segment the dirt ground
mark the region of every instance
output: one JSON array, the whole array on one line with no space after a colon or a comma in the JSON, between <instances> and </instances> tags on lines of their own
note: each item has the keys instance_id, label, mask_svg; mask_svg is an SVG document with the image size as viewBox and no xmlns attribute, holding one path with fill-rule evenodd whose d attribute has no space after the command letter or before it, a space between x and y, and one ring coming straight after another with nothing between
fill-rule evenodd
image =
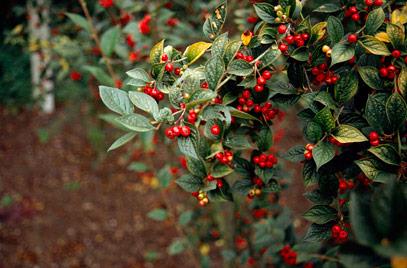
<instances>
[{"instance_id":1,"label":"dirt ground","mask_svg":"<svg viewBox=\"0 0 407 268\"><path fill-rule=\"evenodd\" d=\"M0 197L6 193L19 202L9 208L0 208L0 268L19 267L180 267L195 267L186 253L173 256L165 255L165 249L178 234L174 227L167 223L157 223L145 216L149 211L161 205L156 192L149 187L132 172L127 169L128 161L121 159L122 151L111 153L95 162L98 157L86 134L86 123L80 116L63 125L45 144L41 142L37 130L47 127L55 120L66 116L62 109L53 116L40 115L36 112L26 111L15 114L0 110ZM284 202L292 207L297 218L304 210L306 203L301 195L303 191L297 166L290 166L297 173L294 185L284 198ZM153 263L146 261L145 254L149 251L164 252L164 255ZM298 227L304 227L303 221L297 220ZM291 139L298 140L297 136L290 135Z\"/></svg>"}]
</instances>

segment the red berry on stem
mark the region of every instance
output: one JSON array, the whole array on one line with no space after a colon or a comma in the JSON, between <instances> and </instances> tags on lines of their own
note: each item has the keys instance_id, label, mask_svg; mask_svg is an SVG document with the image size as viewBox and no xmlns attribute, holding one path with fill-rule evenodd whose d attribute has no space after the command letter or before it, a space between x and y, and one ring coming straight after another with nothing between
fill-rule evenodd
<instances>
[{"instance_id":1,"label":"red berry on stem","mask_svg":"<svg viewBox=\"0 0 407 268\"><path fill-rule=\"evenodd\" d=\"M391 53L394 58L398 58L402 55L401 54L400 50L393 50L392 53Z\"/></svg>"},{"instance_id":2,"label":"red berry on stem","mask_svg":"<svg viewBox=\"0 0 407 268\"><path fill-rule=\"evenodd\" d=\"M380 142L377 138L377 140L371 140L370 142L371 146L377 146L381 143Z\"/></svg>"},{"instance_id":3,"label":"red berry on stem","mask_svg":"<svg viewBox=\"0 0 407 268\"><path fill-rule=\"evenodd\" d=\"M254 57L251 55L247 55L249 56L245 56L245 60L248 62L250 62L254 60Z\"/></svg>"},{"instance_id":4,"label":"red berry on stem","mask_svg":"<svg viewBox=\"0 0 407 268\"><path fill-rule=\"evenodd\" d=\"M289 45L294 43L294 36L290 35L288 35L283 39L288 43L286 44L290 44Z\"/></svg>"},{"instance_id":5,"label":"red berry on stem","mask_svg":"<svg viewBox=\"0 0 407 268\"><path fill-rule=\"evenodd\" d=\"M272 76L271 72L267 70L265 70L264 72L263 70L262 76L264 79L269 80Z\"/></svg>"},{"instance_id":6,"label":"red berry on stem","mask_svg":"<svg viewBox=\"0 0 407 268\"><path fill-rule=\"evenodd\" d=\"M369 140L378 140L379 138L379 134L375 131L373 131L369 133Z\"/></svg>"},{"instance_id":7,"label":"red berry on stem","mask_svg":"<svg viewBox=\"0 0 407 268\"><path fill-rule=\"evenodd\" d=\"M278 47L281 52L284 53L288 50L288 46L286 44L282 43L280 43Z\"/></svg>"},{"instance_id":8,"label":"red berry on stem","mask_svg":"<svg viewBox=\"0 0 407 268\"><path fill-rule=\"evenodd\" d=\"M349 34L347 39L349 43L353 43L357 42L358 38L356 34Z\"/></svg>"},{"instance_id":9,"label":"red berry on stem","mask_svg":"<svg viewBox=\"0 0 407 268\"><path fill-rule=\"evenodd\" d=\"M384 78L388 76L388 71L386 67L383 67L379 69L379 72L380 76Z\"/></svg>"},{"instance_id":10,"label":"red berry on stem","mask_svg":"<svg viewBox=\"0 0 407 268\"><path fill-rule=\"evenodd\" d=\"M166 62L168 59L168 55L166 54L162 54L161 59L162 61Z\"/></svg>"},{"instance_id":11,"label":"red berry on stem","mask_svg":"<svg viewBox=\"0 0 407 268\"><path fill-rule=\"evenodd\" d=\"M383 0L375 0L374 3L375 6L382 6L383 4Z\"/></svg>"},{"instance_id":12,"label":"red berry on stem","mask_svg":"<svg viewBox=\"0 0 407 268\"><path fill-rule=\"evenodd\" d=\"M174 68L174 67L172 63L167 63L165 66L165 70L168 72L172 72Z\"/></svg>"},{"instance_id":13,"label":"red berry on stem","mask_svg":"<svg viewBox=\"0 0 407 268\"><path fill-rule=\"evenodd\" d=\"M372 6L374 4L374 0L365 0L365 4L368 6Z\"/></svg>"},{"instance_id":14,"label":"red berry on stem","mask_svg":"<svg viewBox=\"0 0 407 268\"><path fill-rule=\"evenodd\" d=\"M277 29L278 33L280 34L284 34L285 33L287 29L286 25L282 24L280 24Z\"/></svg>"},{"instance_id":15,"label":"red berry on stem","mask_svg":"<svg viewBox=\"0 0 407 268\"><path fill-rule=\"evenodd\" d=\"M180 136L181 134L181 127L175 126L171 128L173 129L172 130L175 136Z\"/></svg>"},{"instance_id":16,"label":"red berry on stem","mask_svg":"<svg viewBox=\"0 0 407 268\"><path fill-rule=\"evenodd\" d=\"M360 15L357 13L356 13L352 15L351 18L353 21L358 22L360 19Z\"/></svg>"},{"instance_id":17,"label":"red berry on stem","mask_svg":"<svg viewBox=\"0 0 407 268\"><path fill-rule=\"evenodd\" d=\"M211 133L216 136L220 134L221 130L222 129L218 126L220 125L214 124L211 128Z\"/></svg>"},{"instance_id":18,"label":"red berry on stem","mask_svg":"<svg viewBox=\"0 0 407 268\"><path fill-rule=\"evenodd\" d=\"M352 7L348 7L350 8L348 9L350 13L351 11L352 15L353 13L357 13L358 11L356 7L357 6L350 6Z\"/></svg>"},{"instance_id":19,"label":"red berry on stem","mask_svg":"<svg viewBox=\"0 0 407 268\"><path fill-rule=\"evenodd\" d=\"M254 91L257 92L262 92L264 90L264 86L262 85L257 85L254 87Z\"/></svg>"},{"instance_id":20,"label":"red berry on stem","mask_svg":"<svg viewBox=\"0 0 407 268\"><path fill-rule=\"evenodd\" d=\"M302 33L301 36L304 41L308 40L309 38L309 34L307 33Z\"/></svg>"},{"instance_id":21,"label":"red berry on stem","mask_svg":"<svg viewBox=\"0 0 407 268\"><path fill-rule=\"evenodd\" d=\"M266 80L264 77L260 76L257 78L257 84L261 85L265 85L267 81Z\"/></svg>"},{"instance_id":22,"label":"red berry on stem","mask_svg":"<svg viewBox=\"0 0 407 268\"><path fill-rule=\"evenodd\" d=\"M179 68L175 68L174 73L175 75L179 76L181 73L181 69Z\"/></svg>"},{"instance_id":23,"label":"red berry on stem","mask_svg":"<svg viewBox=\"0 0 407 268\"><path fill-rule=\"evenodd\" d=\"M190 127L186 126L182 126L181 129L181 134L183 137L187 137L190 136L191 132Z\"/></svg>"}]
</instances>

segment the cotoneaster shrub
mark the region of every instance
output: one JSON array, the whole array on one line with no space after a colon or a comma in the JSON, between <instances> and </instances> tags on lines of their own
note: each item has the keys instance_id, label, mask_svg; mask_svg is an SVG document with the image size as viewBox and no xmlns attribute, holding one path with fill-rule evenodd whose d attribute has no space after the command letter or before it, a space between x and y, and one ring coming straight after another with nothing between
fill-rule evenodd
<instances>
[{"instance_id":1,"label":"cotoneaster shrub","mask_svg":"<svg viewBox=\"0 0 407 268\"><path fill-rule=\"evenodd\" d=\"M114 149L130 141L140 132L163 131L167 138L178 145L179 151L185 156L188 173L177 179L176 183L184 190L191 193L202 207L223 200L234 202L238 205L246 198L254 199L248 206L256 209L256 218L264 218L247 224L237 217L235 224L241 228L241 235L235 238L235 251L229 257L237 262L260 266L347 267L386 267L391 262L394 267L405 267L407 247L406 216L406 124L407 56L405 30L407 19L407 7L403 1L386 2L366 0L334 2L320 6L313 12L320 13L320 22L302 14L302 5L295 1L275 1L256 3L252 6L260 19L253 29L244 31L240 40L232 40L222 30L228 9L226 2L221 3L207 19L202 29L208 40L192 44L182 52L162 41L156 44L150 52L151 69L147 72L138 68L128 71L127 83L134 88L126 91L101 85L100 95L105 105L115 113L114 122L128 131L109 148ZM295 240L292 230L292 224L286 210L275 205L272 200L284 185L284 170L278 164L280 157L303 163L303 181L310 190L303 194L314 204L303 216L312 223L304 238ZM310 143L295 146L286 152L271 152L273 138L271 127L281 112L281 107L302 106L298 115L304 126L304 136ZM265 213L263 209L273 209L272 213Z\"/></svg>"}]
</instances>

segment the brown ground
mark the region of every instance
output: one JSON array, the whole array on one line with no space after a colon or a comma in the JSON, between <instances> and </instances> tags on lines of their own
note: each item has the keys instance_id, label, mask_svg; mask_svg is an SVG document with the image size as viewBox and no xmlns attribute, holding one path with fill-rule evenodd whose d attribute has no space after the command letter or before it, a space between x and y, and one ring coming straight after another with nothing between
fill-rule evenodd
<instances>
[{"instance_id":1,"label":"brown ground","mask_svg":"<svg viewBox=\"0 0 407 268\"><path fill-rule=\"evenodd\" d=\"M62 110L51 117L28 111L16 114L0 111L0 197L6 193L12 195L18 202L9 209L0 209L0 267L32 267L37 264L41 267L180 267L195 267L186 253L174 256L165 255L165 249L177 235L175 228L168 223L158 223L146 217L146 212L161 205L157 193L136 177L134 173L127 170L128 161L122 158L123 150L99 157L87 138L87 122L84 116L78 116L73 119L66 119L66 112ZM293 207L296 215L304 211L305 204L301 195L303 191L300 179L297 175L292 189L283 200ZM57 120L65 120L46 143L41 143L37 133L38 128L49 128ZM143 255L148 251L162 252L162 257L153 263L148 263ZM298 169L295 165L290 167Z\"/></svg>"}]
</instances>

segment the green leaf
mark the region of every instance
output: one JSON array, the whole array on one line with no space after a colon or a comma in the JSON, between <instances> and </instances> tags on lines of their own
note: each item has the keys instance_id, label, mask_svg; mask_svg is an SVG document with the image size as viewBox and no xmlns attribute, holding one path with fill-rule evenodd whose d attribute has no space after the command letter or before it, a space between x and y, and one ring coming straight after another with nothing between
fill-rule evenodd
<instances>
[{"instance_id":1,"label":"green leaf","mask_svg":"<svg viewBox=\"0 0 407 268\"><path fill-rule=\"evenodd\" d=\"M185 244L184 240L180 239L175 239L170 245L167 250L168 254L172 256L172 255L176 255L182 253L185 249Z\"/></svg>"},{"instance_id":2,"label":"green leaf","mask_svg":"<svg viewBox=\"0 0 407 268\"><path fill-rule=\"evenodd\" d=\"M312 151L313 157L314 160L316 164L317 170L322 166L329 162L334 158L335 154L334 146L331 144L327 142L320 142L320 143L316 145Z\"/></svg>"},{"instance_id":3,"label":"green leaf","mask_svg":"<svg viewBox=\"0 0 407 268\"><path fill-rule=\"evenodd\" d=\"M405 34L404 33L404 26L403 29L399 27L400 26L394 24L388 23L386 28L386 32L394 48L396 48L403 49L404 47Z\"/></svg>"},{"instance_id":4,"label":"green leaf","mask_svg":"<svg viewBox=\"0 0 407 268\"><path fill-rule=\"evenodd\" d=\"M161 57L164 52L164 41L166 40L161 40L161 41L155 44L152 48L149 56L151 65L155 65L160 63L161 61Z\"/></svg>"},{"instance_id":5,"label":"green leaf","mask_svg":"<svg viewBox=\"0 0 407 268\"><path fill-rule=\"evenodd\" d=\"M229 43L228 44L225 51L224 56L223 58L226 65L228 65L229 64L231 60L233 60L236 54L239 50L243 42L236 40Z\"/></svg>"},{"instance_id":6,"label":"green leaf","mask_svg":"<svg viewBox=\"0 0 407 268\"><path fill-rule=\"evenodd\" d=\"M234 192L237 192L244 195L248 194L249 191L253 188L253 184L252 184L251 180L247 179L241 179L236 181L232 188Z\"/></svg>"},{"instance_id":7,"label":"green leaf","mask_svg":"<svg viewBox=\"0 0 407 268\"><path fill-rule=\"evenodd\" d=\"M190 99L188 101L186 108L188 109L200 104L207 102L211 100L217 96L217 95L214 91L210 90L207 90L203 91L198 91L192 95Z\"/></svg>"},{"instance_id":8,"label":"green leaf","mask_svg":"<svg viewBox=\"0 0 407 268\"><path fill-rule=\"evenodd\" d=\"M252 146L249 141L246 135L240 134L236 134L230 133L225 139L223 143L224 143L224 145L230 148L237 150L243 150L251 148Z\"/></svg>"},{"instance_id":9,"label":"green leaf","mask_svg":"<svg viewBox=\"0 0 407 268\"><path fill-rule=\"evenodd\" d=\"M388 99L386 103L386 111L387 117L391 125L394 130L398 130L406 121L407 117L407 105L405 101L401 95L397 93L393 93Z\"/></svg>"},{"instance_id":10,"label":"green leaf","mask_svg":"<svg viewBox=\"0 0 407 268\"><path fill-rule=\"evenodd\" d=\"M391 179L395 177L394 174L387 172L381 169L383 165L378 159L374 158L366 158L364 159L356 160L355 163L369 179L373 179L372 180L377 182L388 183Z\"/></svg>"},{"instance_id":11,"label":"green leaf","mask_svg":"<svg viewBox=\"0 0 407 268\"><path fill-rule=\"evenodd\" d=\"M132 140L136 135L138 133L135 133L131 132L133 133L128 133L124 135L119 138L109 147L108 151L110 151L118 148Z\"/></svg>"},{"instance_id":12,"label":"green leaf","mask_svg":"<svg viewBox=\"0 0 407 268\"><path fill-rule=\"evenodd\" d=\"M92 74L97 80L100 84L108 86L114 86L114 82L112 78L102 69L98 67L86 65L87 66L82 67L82 69Z\"/></svg>"},{"instance_id":13,"label":"green leaf","mask_svg":"<svg viewBox=\"0 0 407 268\"><path fill-rule=\"evenodd\" d=\"M337 210L327 205L316 205L311 208L306 212L304 213L303 217L307 220L313 223L320 224L324 224L336 219L337 217Z\"/></svg>"},{"instance_id":14,"label":"green leaf","mask_svg":"<svg viewBox=\"0 0 407 268\"><path fill-rule=\"evenodd\" d=\"M298 61L307 61L309 58L309 53L306 47L299 47L292 52L290 56L294 59Z\"/></svg>"},{"instance_id":15,"label":"green leaf","mask_svg":"<svg viewBox=\"0 0 407 268\"><path fill-rule=\"evenodd\" d=\"M149 168L148 167L145 163L141 162L132 162L127 168L128 170L136 172L144 172L148 171Z\"/></svg>"},{"instance_id":16,"label":"green leaf","mask_svg":"<svg viewBox=\"0 0 407 268\"><path fill-rule=\"evenodd\" d=\"M212 57L218 56L223 57L223 56L225 52L229 41L228 34L229 33L223 33L216 38L212 44L211 53Z\"/></svg>"},{"instance_id":17,"label":"green leaf","mask_svg":"<svg viewBox=\"0 0 407 268\"><path fill-rule=\"evenodd\" d=\"M357 68L358 71L360 76L365 83L370 87L374 89L381 89L383 84L382 81L379 76L379 72L378 72L377 68L370 66L361 66Z\"/></svg>"},{"instance_id":18,"label":"green leaf","mask_svg":"<svg viewBox=\"0 0 407 268\"><path fill-rule=\"evenodd\" d=\"M331 45L338 44L339 44L339 41L343 38L344 34L344 29L341 20L336 17L332 16L330 16L327 21L327 29L328 35L331 41ZM333 65L335 64L330 64Z\"/></svg>"},{"instance_id":19,"label":"green leaf","mask_svg":"<svg viewBox=\"0 0 407 268\"><path fill-rule=\"evenodd\" d=\"M323 136L323 131L321 125L313 121L309 121L304 129L304 132L306 139L314 143L320 140Z\"/></svg>"},{"instance_id":20,"label":"green leaf","mask_svg":"<svg viewBox=\"0 0 407 268\"><path fill-rule=\"evenodd\" d=\"M376 32L380 27L383 23L385 19L385 14L382 8L378 8L369 12L366 22L365 27L366 34L371 35L375 34Z\"/></svg>"},{"instance_id":21,"label":"green leaf","mask_svg":"<svg viewBox=\"0 0 407 268\"><path fill-rule=\"evenodd\" d=\"M353 126L343 124L341 125L335 129L332 135L335 139L341 143L351 143L364 142L369 140L364 136L362 132Z\"/></svg>"},{"instance_id":22,"label":"green leaf","mask_svg":"<svg viewBox=\"0 0 407 268\"><path fill-rule=\"evenodd\" d=\"M270 149L273 143L273 137L271 129L268 127L262 127L259 131L255 136L255 141L257 146L260 151L264 152Z\"/></svg>"},{"instance_id":23,"label":"green leaf","mask_svg":"<svg viewBox=\"0 0 407 268\"><path fill-rule=\"evenodd\" d=\"M219 5L218 5L214 11L206 20L203 26L203 31L206 37L210 39L210 40L214 40L219 34L222 29L223 26L227 15L227 3L228 2L224 1Z\"/></svg>"},{"instance_id":24,"label":"green leaf","mask_svg":"<svg viewBox=\"0 0 407 268\"><path fill-rule=\"evenodd\" d=\"M219 163L217 163L213 168L211 175L216 178L219 178L224 177L232 173L234 170L230 167L226 165Z\"/></svg>"},{"instance_id":25,"label":"green leaf","mask_svg":"<svg viewBox=\"0 0 407 268\"><path fill-rule=\"evenodd\" d=\"M307 187L312 185L318 183L319 177L316 167L315 163L312 161L306 161L304 164L302 175L303 175L304 185Z\"/></svg>"},{"instance_id":26,"label":"green leaf","mask_svg":"<svg viewBox=\"0 0 407 268\"><path fill-rule=\"evenodd\" d=\"M147 84L146 83L150 82L150 78L146 71L140 68L136 68L126 72L127 75L131 78L132 78L127 84L138 87L143 87Z\"/></svg>"},{"instance_id":27,"label":"green leaf","mask_svg":"<svg viewBox=\"0 0 407 268\"><path fill-rule=\"evenodd\" d=\"M300 162L305 160L304 155L304 146L300 145L295 145L297 146L292 147L286 152L282 155L283 158L289 161L294 162Z\"/></svg>"},{"instance_id":28,"label":"green leaf","mask_svg":"<svg viewBox=\"0 0 407 268\"><path fill-rule=\"evenodd\" d=\"M215 90L221 79L225 70L225 66L223 60L218 56L217 56L208 60L208 61L205 66L205 70L206 80L207 81L209 85L209 89L214 90Z\"/></svg>"},{"instance_id":29,"label":"green leaf","mask_svg":"<svg viewBox=\"0 0 407 268\"><path fill-rule=\"evenodd\" d=\"M194 212L190 210L185 210L187 211L183 211L180 215L178 219L178 223L182 226L186 226L189 222L190 223L193 217Z\"/></svg>"},{"instance_id":30,"label":"green leaf","mask_svg":"<svg viewBox=\"0 0 407 268\"><path fill-rule=\"evenodd\" d=\"M320 225L313 223L308 229L307 233L306 234L303 239L306 242L312 242L324 240L327 240L331 238L331 226L330 224L326 224Z\"/></svg>"},{"instance_id":31,"label":"green leaf","mask_svg":"<svg viewBox=\"0 0 407 268\"><path fill-rule=\"evenodd\" d=\"M79 26L88 32L90 32L90 26L87 20L83 17L77 14L66 12L65 15L77 25Z\"/></svg>"},{"instance_id":32,"label":"green leaf","mask_svg":"<svg viewBox=\"0 0 407 268\"><path fill-rule=\"evenodd\" d=\"M164 209L155 209L151 211L147 214L148 219L149 218L158 221L162 221L166 219L167 219L168 215L166 210Z\"/></svg>"},{"instance_id":33,"label":"green leaf","mask_svg":"<svg viewBox=\"0 0 407 268\"><path fill-rule=\"evenodd\" d=\"M229 65L227 71L230 75L231 74L239 76L247 76L253 73L253 67L251 64L244 60L239 59L237 60L233 60Z\"/></svg>"},{"instance_id":34,"label":"green leaf","mask_svg":"<svg viewBox=\"0 0 407 268\"><path fill-rule=\"evenodd\" d=\"M147 132L154 129L149 120L149 119L141 115L137 114L126 114L116 119L116 121L120 123L120 124L133 131L140 132Z\"/></svg>"},{"instance_id":35,"label":"green leaf","mask_svg":"<svg viewBox=\"0 0 407 268\"><path fill-rule=\"evenodd\" d=\"M380 133L382 133L389 128L389 123L387 117L386 109L385 104L385 96L382 94L377 94L373 95L369 95L368 98L365 109L365 117L368 122L374 129Z\"/></svg>"},{"instance_id":36,"label":"green leaf","mask_svg":"<svg viewBox=\"0 0 407 268\"><path fill-rule=\"evenodd\" d=\"M148 95L147 94L135 91L132 91L128 93L131 101L136 107L142 110L151 114L154 114L159 112L159 108L155 99Z\"/></svg>"},{"instance_id":37,"label":"green leaf","mask_svg":"<svg viewBox=\"0 0 407 268\"><path fill-rule=\"evenodd\" d=\"M400 157L397 152L395 148L391 145L387 144L382 144L384 145L381 145L369 148L369 150L368 151L384 162L391 165L396 165L397 167L400 163Z\"/></svg>"},{"instance_id":38,"label":"green leaf","mask_svg":"<svg viewBox=\"0 0 407 268\"><path fill-rule=\"evenodd\" d=\"M268 23L272 23L271 24L275 22L275 13L274 8L271 4L265 3L256 3L254 6L255 11L259 18Z\"/></svg>"},{"instance_id":39,"label":"green leaf","mask_svg":"<svg viewBox=\"0 0 407 268\"><path fill-rule=\"evenodd\" d=\"M359 40L358 43L370 53L376 55L378 55L387 56L391 54L387 47L385 43L376 38L372 36L366 35Z\"/></svg>"},{"instance_id":40,"label":"green leaf","mask_svg":"<svg viewBox=\"0 0 407 268\"><path fill-rule=\"evenodd\" d=\"M120 29L117 27L112 27L102 34L100 42L102 52L107 56L110 56L114 50L115 47L119 40L120 36Z\"/></svg>"},{"instance_id":41,"label":"green leaf","mask_svg":"<svg viewBox=\"0 0 407 268\"><path fill-rule=\"evenodd\" d=\"M344 103L350 100L356 95L358 88L358 80L355 74L356 73L349 71L351 72L344 73L340 78L337 84L335 85L334 90L334 95L336 100L341 103Z\"/></svg>"},{"instance_id":42,"label":"green leaf","mask_svg":"<svg viewBox=\"0 0 407 268\"><path fill-rule=\"evenodd\" d=\"M206 175L206 169L204 164L202 161L202 160L189 157L186 157L187 167L188 169L191 173L192 174L199 177L205 177Z\"/></svg>"},{"instance_id":43,"label":"green leaf","mask_svg":"<svg viewBox=\"0 0 407 268\"><path fill-rule=\"evenodd\" d=\"M133 108L128 96L126 92L122 90L115 88L108 87L104 86L100 86L99 89L99 93L102 100L105 105L111 110L122 115L132 113Z\"/></svg>"},{"instance_id":44,"label":"green leaf","mask_svg":"<svg viewBox=\"0 0 407 268\"><path fill-rule=\"evenodd\" d=\"M187 59L187 64L191 64L198 60L206 51L206 50L210 48L212 44L210 43L200 41L200 42L195 43L187 47L183 55L183 57L186 57Z\"/></svg>"},{"instance_id":45,"label":"green leaf","mask_svg":"<svg viewBox=\"0 0 407 268\"><path fill-rule=\"evenodd\" d=\"M181 153L187 156L191 157L195 159L199 159L197 152L195 143L191 137L181 137L179 138L178 139L178 146Z\"/></svg>"},{"instance_id":46,"label":"green leaf","mask_svg":"<svg viewBox=\"0 0 407 268\"><path fill-rule=\"evenodd\" d=\"M229 108L228 106L231 116L238 118L244 119L251 120L259 121L259 119L249 114L238 110L234 108L229 106Z\"/></svg>"},{"instance_id":47,"label":"green leaf","mask_svg":"<svg viewBox=\"0 0 407 268\"><path fill-rule=\"evenodd\" d=\"M317 123L322 126L323 130L328 132L334 128L335 126L335 121L334 117L333 117L329 107L326 107L320 111L315 115L314 120Z\"/></svg>"},{"instance_id":48,"label":"green leaf","mask_svg":"<svg viewBox=\"0 0 407 268\"><path fill-rule=\"evenodd\" d=\"M326 13L332 13L341 10L341 6L337 4L333 3L329 3L322 5L315 9L313 12Z\"/></svg>"},{"instance_id":49,"label":"green leaf","mask_svg":"<svg viewBox=\"0 0 407 268\"><path fill-rule=\"evenodd\" d=\"M407 67L405 67L403 66L401 71L399 75L397 81L397 85L400 93L405 99L407 95Z\"/></svg>"},{"instance_id":50,"label":"green leaf","mask_svg":"<svg viewBox=\"0 0 407 268\"><path fill-rule=\"evenodd\" d=\"M332 66L338 63L344 62L349 60L354 56L355 52L355 50L353 46L343 43L336 43L332 49L331 60L331 66Z\"/></svg>"},{"instance_id":51,"label":"green leaf","mask_svg":"<svg viewBox=\"0 0 407 268\"><path fill-rule=\"evenodd\" d=\"M182 189L188 192L195 192L200 190L200 189L203 185L202 180L198 177L195 176L191 174L187 174L185 175L184 175L175 181Z\"/></svg>"}]
</instances>

